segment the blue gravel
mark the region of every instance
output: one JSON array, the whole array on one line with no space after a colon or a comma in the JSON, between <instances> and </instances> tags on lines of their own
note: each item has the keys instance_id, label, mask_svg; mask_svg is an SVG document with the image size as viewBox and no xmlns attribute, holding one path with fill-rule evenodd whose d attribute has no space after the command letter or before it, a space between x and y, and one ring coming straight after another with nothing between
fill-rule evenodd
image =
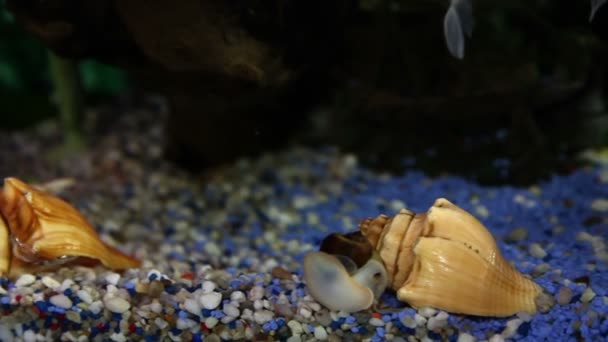
<instances>
[{"instance_id":1,"label":"blue gravel","mask_svg":"<svg viewBox=\"0 0 608 342\"><path fill-rule=\"evenodd\" d=\"M242 160L202 179L174 168L160 159L162 136L158 121L132 114L124 116L108 136L99 136L93 149L80 159L46 164L34 156L44 150L48 137L39 132L0 138L0 144L23 145L21 174L9 174L27 180L49 180L60 177L75 177L77 185L60 193L77 206L109 242L145 261L141 269L123 272L115 285L104 280L110 271L102 268L67 267L40 275L32 283L17 287L18 279L3 280L0 296L0 341L19 337L26 341L47 338L69 340L170 340L215 341L272 337L292 342L314 339L344 340L405 341L410 334L419 339L557 341L596 341L608 339L608 204L608 167L601 165L578 169L568 175L556 176L529 187L496 186L486 187L453 175L431 178L414 169L416 160L407 159L408 171L398 175L379 174L359 165L354 157L330 148L314 150L296 148L250 160ZM531 276L552 295L556 303L545 313L499 318L486 318L449 314L444 325L432 331L426 328L427 317L397 300L389 290L382 296L380 310L347 314L328 311L310 297L302 280L301 259L307 252L316 249L327 233L354 231L360 219L382 213L393 214L405 207L414 211L426 211L437 197L445 197L478 217L493 232L505 257ZM131 305L122 313L110 312L108 300L119 296ZM67 310L50 304L49 297L61 292L73 302ZM0 153L0 166L14 159L12 154ZM45 285L44 275L61 284L57 289ZM510 161L498 158L494 167L506 168ZM231 316L236 308L239 316Z\"/></svg>"}]
</instances>

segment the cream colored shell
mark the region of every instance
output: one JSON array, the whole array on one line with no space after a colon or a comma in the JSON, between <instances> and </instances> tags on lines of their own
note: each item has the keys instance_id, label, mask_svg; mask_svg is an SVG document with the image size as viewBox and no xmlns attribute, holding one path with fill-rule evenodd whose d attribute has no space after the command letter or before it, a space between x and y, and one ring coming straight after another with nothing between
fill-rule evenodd
<instances>
[{"instance_id":1,"label":"cream colored shell","mask_svg":"<svg viewBox=\"0 0 608 342\"><path fill-rule=\"evenodd\" d=\"M536 300L542 292L542 288L522 274L504 259L492 235L475 217L444 198L436 200L427 213L416 214L404 209L392 217L381 215L373 219L365 219L360 226L360 230L378 252L386 267L390 280L390 287L396 291L398 299L416 307L432 307L451 312L485 316L508 316L520 312L536 313Z\"/></svg>"}]
</instances>

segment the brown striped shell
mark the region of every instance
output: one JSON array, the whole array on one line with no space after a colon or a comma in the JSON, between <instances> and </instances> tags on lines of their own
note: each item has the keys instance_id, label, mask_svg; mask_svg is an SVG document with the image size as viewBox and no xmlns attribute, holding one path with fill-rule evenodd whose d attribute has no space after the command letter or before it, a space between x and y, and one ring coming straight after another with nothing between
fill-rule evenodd
<instances>
[{"instance_id":1,"label":"brown striped shell","mask_svg":"<svg viewBox=\"0 0 608 342\"><path fill-rule=\"evenodd\" d=\"M23 272L31 272L73 261L85 265L91 265L99 262L108 268L117 269L134 268L140 266L140 261L125 254L101 240L93 227L76 208L59 198L38 188L29 185L15 178L6 178L0 194L0 275L16 276Z\"/></svg>"},{"instance_id":2,"label":"brown striped shell","mask_svg":"<svg viewBox=\"0 0 608 342\"><path fill-rule=\"evenodd\" d=\"M361 232L369 241L379 254L387 270L390 287L396 291L398 299L416 307L432 307L451 312L485 316L507 316L520 312L536 313L537 309L537 300L542 291L541 287L521 273L504 259L493 237L483 224L470 214L444 198L439 198L427 212L417 214L404 209L392 217L384 215L364 220L359 227Z\"/></svg>"}]
</instances>

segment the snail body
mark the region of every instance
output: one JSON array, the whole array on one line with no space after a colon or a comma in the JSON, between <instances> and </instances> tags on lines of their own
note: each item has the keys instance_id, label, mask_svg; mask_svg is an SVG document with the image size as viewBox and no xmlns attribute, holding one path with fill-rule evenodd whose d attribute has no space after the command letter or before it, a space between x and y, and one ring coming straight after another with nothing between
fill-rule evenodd
<instances>
[{"instance_id":1,"label":"snail body","mask_svg":"<svg viewBox=\"0 0 608 342\"><path fill-rule=\"evenodd\" d=\"M537 309L537 299L542 293L542 288L530 279L525 276L504 259L493 237L483 224L470 214L446 199L439 198L426 213L416 213L403 209L392 217L381 215L363 220L359 227L359 232L369 243L382 261L388 277L386 285L395 291L398 299L416 308L431 307L450 312L481 316L508 316L521 312L535 313Z\"/></svg>"}]
</instances>

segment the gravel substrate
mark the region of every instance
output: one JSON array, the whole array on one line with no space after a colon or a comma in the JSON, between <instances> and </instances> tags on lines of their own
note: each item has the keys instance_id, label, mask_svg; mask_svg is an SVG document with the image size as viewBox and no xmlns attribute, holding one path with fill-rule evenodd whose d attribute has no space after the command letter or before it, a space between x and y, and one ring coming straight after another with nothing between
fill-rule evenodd
<instances>
[{"instance_id":1,"label":"gravel substrate","mask_svg":"<svg viewBox=\"0 0 608 342\"><path fill-rule=\"evenodd\" d=\"M315 150L292 148L285 152L241 161L201 176L190 175L161 160L161 114L146 112L125 114L106 134L91 137L94 147L85 155L55 163L41 158L56 141L57 131L50 124L27 134L3 134L0 138L0 170L3 176L15 176L30 182L41 182L63 177L73 177L77 183L59 194L78 207L100 232L104 240L143 260L142 268L118 273L102 268L71 267L2 281L0 292L0 340L126 341L131 340L160 341L285 340L290 342L316 340L344 341L365 340L420 341L437 340L467 341L484 340L495 342L509 339L535 341L596 341L608 338L608 169L604 166L580 169L528 188L484 187L454 176L431 178L414 171L395 176L371 172L358 164L356 158L331 149ZM386 292L378 309L350 314L328 311L308 295L300 264L304 253L316 249L321 239L330 232L355 230L360 219L382 213L393 214L405 206L414 211L426 211L437 197L445 197L477 216L493 232L506 258L532 277L555 298L545 313L496 319L468 317L427 308L416 311L397 301L393 293Z\"/></svg>"}]
</instances>

